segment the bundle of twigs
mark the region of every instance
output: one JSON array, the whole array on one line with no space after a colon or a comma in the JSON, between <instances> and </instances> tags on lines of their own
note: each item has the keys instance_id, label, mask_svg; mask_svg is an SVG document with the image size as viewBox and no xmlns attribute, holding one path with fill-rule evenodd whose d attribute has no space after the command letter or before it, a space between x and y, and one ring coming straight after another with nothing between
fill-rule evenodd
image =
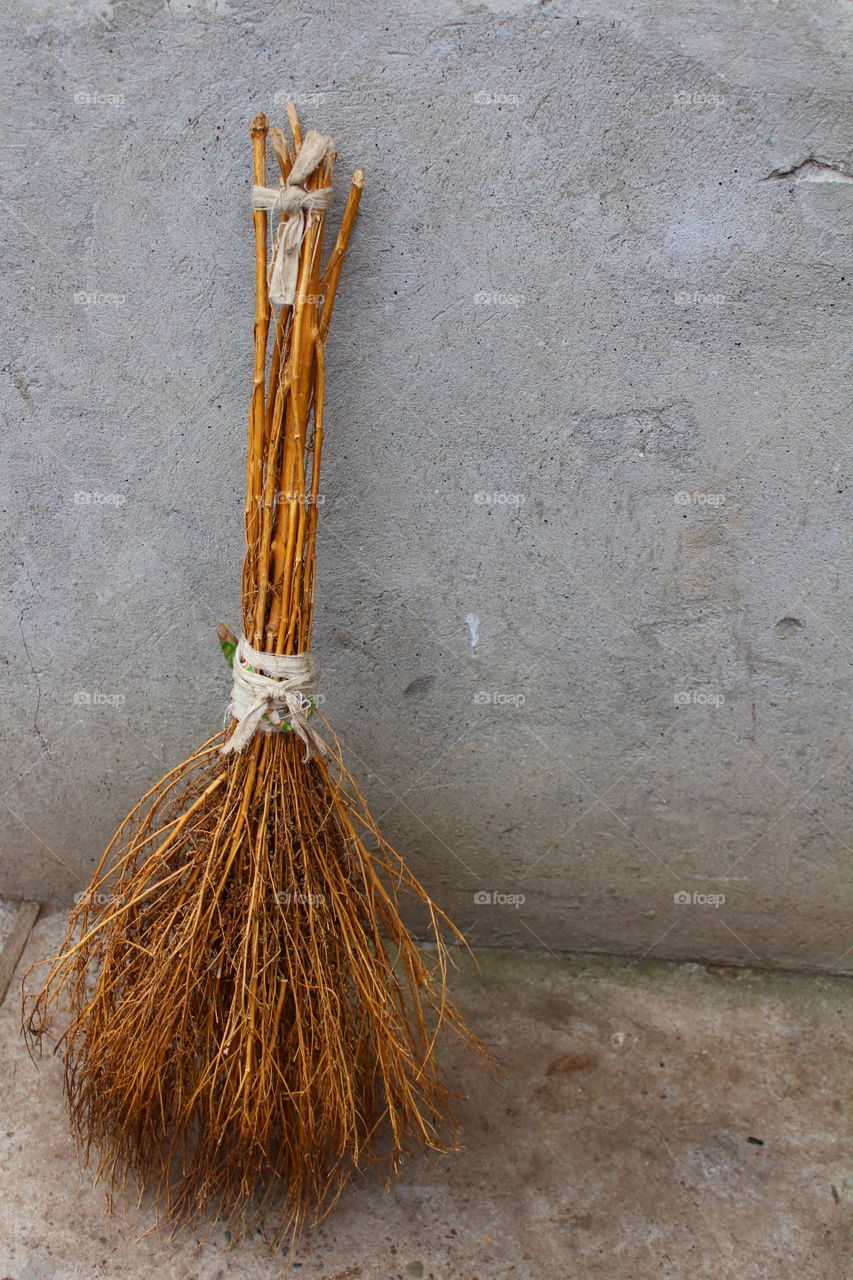
<instances>
[{"instance_id":1,"label":"bundle of twigs","mask_svg":"<svg viewBox=\"0 0 853 1280\"><path fill-rule=\"evenodd\" d=\"M395 1172L406 1149L445 1147L450 1101L435 1061L436 1036L444 1023L469 1036L446 994L445 925L459 936L379 833L340 755L318 737L308 674L246 711L152 788L121 825L70 918L67 938L40 992L26 1008L25 1029L38 1042L62 1008L70 1018L60 1039L71 1122L86 1160L92 1156L112 1189L133 1174L142 1188L153 1187L166 1214L180 1225L213 1210L240 1228L264 1219L278 1242L329 1211L354 1168L379 1161ZM222 643L245 678L276 664L271 655L307 655L311 635L324 396L324 347L341 268L364 184L356 170L333 251L321 270L322 238L335 155L328 139L302 132L291 105L292 145L260 115L253 121L256 269L254 380L249 418L242 648ZM437 944L428 963L400 918L398 896L407 892L426 907ZM280 167L281 188L265 188L268 138ZM269 278L267 208L277 224ZM239 750L227 750L235 733L249 739ZM269 294L287 296L291 299L277 309Z\"/></svg>"}]
</instances>

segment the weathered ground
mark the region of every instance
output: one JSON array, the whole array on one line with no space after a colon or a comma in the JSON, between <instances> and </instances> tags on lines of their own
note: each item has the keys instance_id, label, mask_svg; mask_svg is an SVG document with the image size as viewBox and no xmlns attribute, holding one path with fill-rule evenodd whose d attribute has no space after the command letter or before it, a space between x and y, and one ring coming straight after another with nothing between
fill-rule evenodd
<instances>
[{"instance_id":1,"label":"weathered ground","mask_svg":"<svg viewBox=\"0 0 853 1280\"><path fill-rule=\"evenodd\" d=\"M372 1183L355 1186L300 1254L292 1274L305 1280L801 1280L842 1280L849 1274L851 1202L849 1063L853 1040L853 985L843 978L785 976L666 963L524 955L483 950L478 953L479 973L467 962L453 982L460 1001L503 1063L503 1077L494 1078L454 1053L447 1061L463 1094L464 1149L438 1162L410 1165L388 1195ZM27 1280L273 1280L277 1267L255 1240L230 1252L220 1232L203 1244L188 1236L173 1242L142 1234L152 1223L150 1208L121 1203L111 1221L104 1215L102 1194L80 1176L66 1127L58 1062L47 1058L34 1068L18 1035L18 976L0 1013L3 1066L0 1126L0 1276ZM21 963L43 956L58 943L61 917L40 920Z\"/></svg>"}]
</instances>

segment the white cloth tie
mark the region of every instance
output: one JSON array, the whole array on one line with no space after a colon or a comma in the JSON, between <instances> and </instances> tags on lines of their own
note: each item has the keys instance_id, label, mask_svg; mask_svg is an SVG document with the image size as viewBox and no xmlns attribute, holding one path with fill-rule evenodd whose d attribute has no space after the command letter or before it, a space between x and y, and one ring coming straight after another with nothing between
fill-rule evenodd
<instances>
[{"instance_id":1,"label":"white cloth tie","mask_svg":"<svg viewBox=\"0 0 853 1280\"><path fill-rule=\"evenodd\" d=\"M286 182L276 189L254 184L252 191L252 205L253 209L280 213L286 221L280 221L274 236L268 279L270 301L276 305L293 305L295 301L299 267L300 249L311 211L328 209L333 189L329 187L307 191L303 183L316 169L332 146L331 138L311 129L305 136Z\"/></svg>"},{"instance_id":2,"label":"white cloth tie","mask_svg":"<svg viewBox=\"0 0 853 1280\"><path fill-rule=\"evenodd\" d=\"M327 752L326 744L310 721L316 676L315 666L309 652L292 655L271 654L255 650L242 635L233 658L233 680L229 710L238 724L221 750L223 755L242 750L251 740L256 730L271 731L280 730L282 720L281 713L306 746L306 763L314 754Z\"/></svg>"}]
</instances>

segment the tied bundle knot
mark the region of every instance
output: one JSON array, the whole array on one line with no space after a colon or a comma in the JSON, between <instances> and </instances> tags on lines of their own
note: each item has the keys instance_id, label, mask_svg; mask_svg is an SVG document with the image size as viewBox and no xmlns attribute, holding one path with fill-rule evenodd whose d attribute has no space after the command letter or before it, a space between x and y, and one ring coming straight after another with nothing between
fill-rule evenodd
<instances>
[{"instance_id":1,"label":"tied bundle knot","mask_svg":"<svg viewBox=\"0 0 853 1280\"><path fill-rule=\"evenodd\" d=\"M276 305L293 305L295 301L299 264L299 253L311 211L328 209L332 194L332 187L308 191L303 184L316 169L331 148L331 138L311 129L305 136L287 179L278 189L254 184L252 191L252 209L280 213L285 220L280 222L274 236L268 279L270 301Z\"/></svg>"},{"instance_id":2,"label":"tied bundle knot","mask_svg":"<svg viewBox=\"0 0 853 1280\"><path fill-rule=\"evenodd\" d=\"M311 722L317 670L309 652L292 655L270 654L254 649L245 637L241 635L233 659L233 679L229 711L237 722L236 728L221 749L223 755L243 750L258 730L269 732L291 729L304 742L306 749L304 760L308 761L316 754L327 754L327 746ZM281 712L285 715L287 724L282 723Z\"/></svg>"}]
</instances>

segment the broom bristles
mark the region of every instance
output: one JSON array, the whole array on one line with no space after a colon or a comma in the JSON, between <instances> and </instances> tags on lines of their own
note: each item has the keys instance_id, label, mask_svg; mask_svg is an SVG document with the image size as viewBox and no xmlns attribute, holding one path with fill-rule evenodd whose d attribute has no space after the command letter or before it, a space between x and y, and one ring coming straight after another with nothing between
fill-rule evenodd
<instances>
[{"instance_id":1,"label":"broom bristles","mask_svg":"<svg viewBox=\"0 0 853 1280\"><path fill-rule=\"evenodd\" d=\"M28 1031L37 1038L48 1028L60 995L71 1017L63 1038L66 1086L72 1124L86 1159L98 1149L98 1174L121 1186L128 1174L156 1191L169 1218L187 1224L211 1209L237 1226L267 1215L277 1241L330 1210L354 1170L376 1164L396 1172L407 1149L447 1149L442 1134L453 1127L450 1097L435 1062L435 1037L444 1023L467 1035L445 992L447 921L379 835L349 775L333 777L325 760L302 761L302 744L291 734L257 735L246 753L221 760L215 740L165 780L117 833L115 865L97 876L72 910L66 942L28 1016ZM428 966L400 916L400 894L408 894L425 907L436 942L437 963Z\"/></svg>"}]
</instances>

